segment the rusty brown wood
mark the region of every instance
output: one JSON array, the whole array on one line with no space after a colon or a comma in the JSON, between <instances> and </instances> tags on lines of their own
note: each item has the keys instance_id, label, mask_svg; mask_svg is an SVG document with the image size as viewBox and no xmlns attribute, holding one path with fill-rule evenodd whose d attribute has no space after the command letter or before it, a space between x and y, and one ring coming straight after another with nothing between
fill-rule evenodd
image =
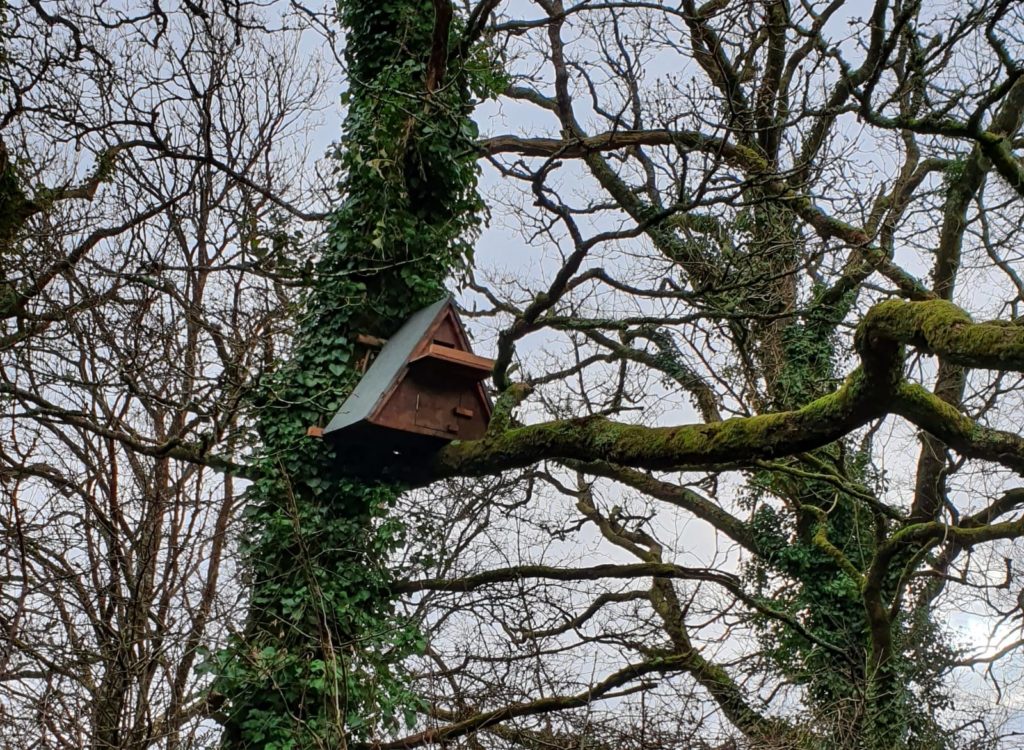
<instances>
[{"instance_id":1,"label":"rusty brown wood","mask_svg":"<svg viewBox=\"0 0 1024 750\"><path fill-rule=\"evenodd\" d=\"M356 342L361 345L373 348L382 348L387 343L387 339L384 339L366 334L358 334L356 337Z\"/></svg>"}]
</instances>

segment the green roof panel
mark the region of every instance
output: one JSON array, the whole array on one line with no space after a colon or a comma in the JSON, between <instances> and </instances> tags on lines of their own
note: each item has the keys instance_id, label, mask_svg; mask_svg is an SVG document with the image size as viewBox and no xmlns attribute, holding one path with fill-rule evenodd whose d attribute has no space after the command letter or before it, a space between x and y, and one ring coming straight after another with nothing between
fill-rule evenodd
<instances>
[{"instance_id":1,"label":"green roof panel","mask_svg":"<svg viewBox=\"0 0 1024 750\"><path fill-rule=\"evenodd\" d=\"M450 301L447 296L413 314L393 336L388 340L347 399L325 429L325 434L332 433L362 422L373 414L384 396L402 372L416 347L433 325Z\"/></svg>"}]
</instances>

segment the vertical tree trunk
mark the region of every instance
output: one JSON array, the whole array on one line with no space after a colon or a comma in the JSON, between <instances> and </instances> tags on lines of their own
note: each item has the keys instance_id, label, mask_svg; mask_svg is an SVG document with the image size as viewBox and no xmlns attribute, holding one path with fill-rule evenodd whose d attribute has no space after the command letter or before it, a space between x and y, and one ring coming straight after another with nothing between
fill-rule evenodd
<instances>
[{"instance_id":1,"label":"vertical tree trunk","mask_svg":"<svg viewBox=\"0 0 1024 750\"><path fill-rule=\"evenodd\" d=\"M476 192L475 129L469 120L466 87L448 57L453 41L451 5L423 0L346 0L339 4L340 18L347 31L348 113L340 152L342 204L334 216L290 359L256 393L262 476L248 492L247 554L252 580L247 631L216 659L214 692L224 700L225 748L342 746L395 724L411 703L397 662L417 646L414 626L396 621L391 608L386 555L401 540L401 524L387 513L400 488L388 481L347 476L328 444L304 436L308 426L326 424L358 379L356 335L390 336L410 313L442 296L445 280L466 265L481 204ZM389 457L381 456L381 477Z\"/></svg>"},{"instance_id":2,"label":"vertical tree trunk","mask_svg":"<svg viewBox=\"0 0 1024 750\"><path fill-rule=\"evenodd\" d=\"M864 595L870 643L866 667L866 702L862 746L863 750L898 750L905 747L908 721L904 704L907 694L905 675L899 665L897 652L894 647L893 630L878 581L869 575Z\"/></svg>"}]
</instances>

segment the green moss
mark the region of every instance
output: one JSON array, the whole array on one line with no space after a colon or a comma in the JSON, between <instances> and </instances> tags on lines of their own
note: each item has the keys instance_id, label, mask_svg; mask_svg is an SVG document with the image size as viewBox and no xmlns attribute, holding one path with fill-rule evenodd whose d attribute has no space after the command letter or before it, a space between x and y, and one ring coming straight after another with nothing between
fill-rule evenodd
<instances>
[{"instance_id":1,"label":"green moss","mask_svg":"<svg viewBox=\"0 0 1024 750\"><path fill-rule=\"evenodd\" d=\"M953 363L965 366L1018 371L1024 370L1024 329L1001 322L974 323L968 314L952 303L944 300L912 301L890 300L879 304L870 310L859 327L856 338L858 351L865 357L881 342L893 341L914 346L924 352L943 356Z\"/></svg>"},{"instance_id":2,"label":"green moss","mask_svg":"<svg viewBox=\"0 0 1024 750\"><path fill-rule=\"evenodd\" d=\"M585 460L601 459L628 466L656 469L734 464L795 453L828 444L855 428L884 413L888 403L888 386L860 371L855 371L837 392L822 397L798 410L725 420L721 422L670 427L650 427L620 423L597 417L551 422L510 429L477 441L468 441L450 445L440 451L428 474L412 478L415 483L446 476L488 474L554 457Z\"/></svg>"}]
</instances>

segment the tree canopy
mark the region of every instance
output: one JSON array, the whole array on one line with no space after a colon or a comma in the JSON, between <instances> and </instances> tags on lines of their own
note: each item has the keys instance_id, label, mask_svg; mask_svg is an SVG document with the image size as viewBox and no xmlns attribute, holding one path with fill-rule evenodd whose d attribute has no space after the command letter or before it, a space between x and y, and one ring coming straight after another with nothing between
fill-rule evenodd
<instances>
[{"instance_id":1,"label":"tree canopy","mask_svg":"<svg viewBox=\"0 0 1024 750\"><path fill-rule=\"evenodd\" d=\"M0 446L0 739L11 746L117 748L261 747L714 748L1012 748L1020 731L1024 501L1024 264L1018 242L1024 204L1024 12L1014 1L727 0L652 2L349 0L321 9L295 3L101 3L10 1L0 36L0 290L3 442ZM479 350L495 358L489 434L415 457L352 457L315 436L357 381L367 353L359 335L387 339L409 313L453 291Z\"/></svg>"}]
</instances>

